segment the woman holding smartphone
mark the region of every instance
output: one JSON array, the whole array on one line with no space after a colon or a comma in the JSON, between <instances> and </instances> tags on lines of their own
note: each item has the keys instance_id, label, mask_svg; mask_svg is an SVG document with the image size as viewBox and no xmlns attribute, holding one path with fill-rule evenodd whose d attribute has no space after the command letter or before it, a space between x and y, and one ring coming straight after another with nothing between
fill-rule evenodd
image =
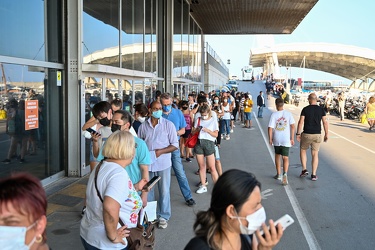
<instances>
[{"instance_id":1,"label":"woman holding smartphone","mask_svg":"<svg viewBox=\"0 0 375 250\"><path fill-rule=\"evenodd\" d=\"M215 167L215 141L218 134L218 124L217 119L212 116L212 113L210 108L207 104L203 104L199 109L199 114L197 114L194 124L193 133L199 132L198 141L194 149L199 167L199 172L201 184L199 189L195 192L199 194L207 192L207 187L208 183L206 180L206 169L208 168L211 172L212 179L215 184L218 178L218 174Z\"/></svg>"},{"instance_id":2,"label":"woman holding smartphone","mask_svg":"<svg viewBox=\"0 0 375 250\"><path fill-rule=\"evenodd\" d=\"M210 208L206 211L198 211L194 229L196 236L186 245L185 250L198 250L207 249L222 250L226 249L257 250L270 250L279 242L283 234L283 228L281 224L276 225L272 220L269 220L269 230L265 223L266 219L266 213L261 203L261 184L253 174L237 169L233 169L225 172L218 180L214 186L211 199ZM261 228L265 232L262 236Z\"/></svg>"}]
</instances>

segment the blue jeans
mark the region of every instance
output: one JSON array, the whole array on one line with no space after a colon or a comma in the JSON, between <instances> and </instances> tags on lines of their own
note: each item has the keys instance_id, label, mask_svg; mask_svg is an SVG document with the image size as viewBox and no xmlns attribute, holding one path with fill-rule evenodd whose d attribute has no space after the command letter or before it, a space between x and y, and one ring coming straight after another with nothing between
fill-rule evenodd
<instances>
[{"instance_id":1,"label":"blue jeans","mask_svg":"<svg viewBox=\"0 0 375 250\"><path fill-rule=\"evenodd\" d=\"M220 120L221 125L221 129L220 133L223 134L230 135L230 119L224 119Z\"/></svg>"},{"instance_id":2,"label":"blue jeans","mask_svg":"<svg viewBox=\"0 0 375 250\"><path fill-rule=\"evenodd\" d=\"M160 176L161 178L155 186L156 187L152 188L148 194L148 201L155 201L155 194L154 190L157 186L159 195L157 202L157 216L164 218L164 219L169 220L171 216L171 210L170 193L171 171L171 166L166 169L161 171L153 172L149 172L149 177L150 179L155 176Z\"/></svg>"},{"instance_id":3,"label":"blue jeans","mask_svg":"<svg viewBox=\"0 0 375 250\"><path fill-rule=\"evenodd\" d=\"M100 249L93 246L89 244L81 237L80 236L81 240L81 241L85 249L86 250L100 250ZM121 250L125 250L128 248L126 247Z\"/></svg>"},{"instance_id":4,"label":"blue jeans","mask_svg":"<svg viewBox=\"0 0 375 250\"><path fill-rule=\"evenodd\" d=\"M258 117L263 117L263 106L260 106L258 109Z\"/></svg>"},{"instance_id":5,"label":"blue jeans","mask_svg":"<svg viewBox=\"0 0 375 250\"><path fill-rule=\"evenodd\" d=\"M180 149L177 149L171 153L172 167L175 173L181 192L185 200L186 201L193 198L192 197L191 190L185 173L184 168L181 161L180 153Z\"/></svg>"}]
</instances>

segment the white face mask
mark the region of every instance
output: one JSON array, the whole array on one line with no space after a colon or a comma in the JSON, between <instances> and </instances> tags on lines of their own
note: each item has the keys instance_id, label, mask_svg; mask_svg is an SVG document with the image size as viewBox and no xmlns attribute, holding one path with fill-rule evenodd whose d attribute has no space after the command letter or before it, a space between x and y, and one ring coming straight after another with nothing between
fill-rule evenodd
<instances>
[{"instance_id":1,"label":"white face mask","mask_svg":"<svg viewBox=\"0 0 375 250\"><path fill-rule=\"evenodd\" d=\"M266 219L266 213L264 209L264 207L262 207L252 214L248 215L245 217L240 217L236 216L231 218L237 218L240 224L240 228L241 234L246 234L250 235L255 233L254 232L260 228L261 228L263 222L264 223ZM246 219L248 223L248 226L246 227L243 225L241 219Z\"/></svg>"},{"instance_id":2,"label":"white face mask","mask_svg":"<svg viewBox=\"0 0 375 250\"><path fill-rule=\"evenodd\" d=\"M11 250L15 249L20 250L28 250L34 243L36 239L35 235L33 239L28 245L25 244L26 232L33 227L36 223L35 221L33 224L28 227L22 227L4 226L0 226L0 247L1 245L3 250Z\"/></svg>"},{"instance_id":3,"label":"white face mask","mask_svg":"<svg viewBox=\"0 0 375 250\"><path fill-rule=\"evenodd\" d=\"M142 123L145 121L146 117L144 117L138 116L137 120Z\"/></svg>"},{"instance_id":4,"label":"white face mask","mask_svg":"<svg viewBox=\"0 0 375 250\"><path fill-rule=\"evenodd\" d=\"M204 115L206 116L202 116L203 121L204 120L208 119L208 115Z\"/></svg>"}]
</instances>

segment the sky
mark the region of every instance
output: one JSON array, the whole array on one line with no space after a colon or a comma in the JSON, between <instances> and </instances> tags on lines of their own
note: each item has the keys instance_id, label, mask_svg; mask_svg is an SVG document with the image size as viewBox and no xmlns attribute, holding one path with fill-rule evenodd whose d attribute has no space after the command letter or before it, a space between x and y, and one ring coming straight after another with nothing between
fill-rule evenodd
<instances>
[{"instance_id":1,"label":"sky","mask_svg":"<svg viewBox=\"0 0 375 250\"><path fill-rule=\"evenodd\" d=\"M297 27L292 34L276 35L262 35L261 39L258 35L206 35L205 40L217 53L224 62L230 59L231 64L227 66L231 75L237 75L241 80L241 68L249 63L250 48L255 48L264 47L258 42L265 39L270 41L274 40L275 44L300 43L310 42L323 43L331 43L356 46L375 50L375 33L374 20L375 0L319 0L318 2ZM305 80L341 80L345 83L350 83L350 80L335 75L314 70L310 70L306 69L304 73ZM292 68L292 78L302 77L303 69ZM286 74L286 68L281 68L281 74ZM255 69L255 73L260 72L260 70Z\"/></svg>"}]
</instances>

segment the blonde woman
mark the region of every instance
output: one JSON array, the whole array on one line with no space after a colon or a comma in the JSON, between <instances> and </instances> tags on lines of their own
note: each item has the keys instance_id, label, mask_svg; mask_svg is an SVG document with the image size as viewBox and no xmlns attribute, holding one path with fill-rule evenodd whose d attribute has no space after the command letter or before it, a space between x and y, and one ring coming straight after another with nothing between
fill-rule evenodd
<instances>
[{"instance_id":1,"label":"blonde woman","mask_svg":"<svg viewBox=\"0 0 375 250\"><path fill-rule=\"evenodd\" d=\"M130 164L134 156L136 146L133 135L126 131L116 131L107 140L103 149L103 153L105 160L98 164L91 174L87 185L86 196L86 212L83 217L81 222L80 233L82 243L85 249L125 249L127 245L126 237L130 236L128 228L136 227L138 218L139 211L142 207L142 200L136 191L140 191L147 182L144 178L134 186L124 168ZM120 217L125 226L120 226L119 221Z\"/></svg>"},{"instance_id":2,"label":"blonde woman","mask_svg":"<svg viewBox=\"0 0 375 250\"><path fill-rule=\"evenodd\" d=\"M207 104L203 104L199 109L199 116L198 113L194 123L193 133L199 132L198 141L194 149L199 167L199 172L201 184L199 189L195 192L199 194L207 192L206 169L208 168L211 172L212 179L215 184L218 178L218 174L215 167L215 141L219 131L218 125L217 118L212 116L211 108Z\"/></svg>"},{"instance_id":3,"label":"blonde woman","mask_svg":"<svg viewBox=\"0 0 375 250\"><path fill-rule=\"evenodd\" d=\"M366 114L369 126L369 127L370 132L373 128L375 123L375 97L371 96L365 108L365 114Z\"/></svg>"}]
</instances>

